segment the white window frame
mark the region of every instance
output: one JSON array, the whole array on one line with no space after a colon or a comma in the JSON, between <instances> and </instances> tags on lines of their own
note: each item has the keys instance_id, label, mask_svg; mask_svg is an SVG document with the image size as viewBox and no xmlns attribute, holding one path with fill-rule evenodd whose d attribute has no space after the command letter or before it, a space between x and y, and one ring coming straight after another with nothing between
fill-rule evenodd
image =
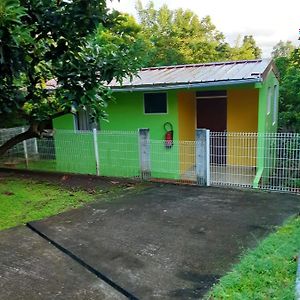
<instances>
[{"instance_id":1,"label":"white window frame","mask_svg":"<svg viewBox=\"0 0 300 300\"><path fill-rule=\"evenodd\" d=\"M271 112L271 103L272 91L271 87L268 87L267 96L267 114L268 116Z\"/></svg>"},{"instance_id":2,"label":"white window frame","mask_svg":"<svg viewBox=\"0 0 300 300\"><path fill-rule=\"evenodd\" d=\"M81 109L79 109L74 117L74 123L76 131L90 131L94 129L94 128L98 129L99 126L98 123L92 122L89 115L89 109L85 110ZM81 123L84 126L80 126Z\"/></svg>"},{"instance_id":3,"label":"white window frame","mask_svg":"<svg viewBox=\"0 0 300 300\"><path fill-rule=\"evenodd\" d=\"M272 124L275 125L276 123L277 118L278 102L278 85L274 85L273 103L273 109Z\"/></svg>"}]
</instances>

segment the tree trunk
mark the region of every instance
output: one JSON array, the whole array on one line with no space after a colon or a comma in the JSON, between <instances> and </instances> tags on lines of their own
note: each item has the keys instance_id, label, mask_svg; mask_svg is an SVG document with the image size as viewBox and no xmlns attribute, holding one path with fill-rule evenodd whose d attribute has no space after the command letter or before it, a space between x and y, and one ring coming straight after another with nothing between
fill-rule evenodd
<instances>
[{"instance_id":1,"label":"tree trunk","mask_svg":"<svg viewBox=\"0 0 300 300\"><path fill-rule=\"evenodd\" d=\"M10 139L0 146L0 157L4 155L7 151L17 144L25 140L41 136L41 130L39 130L38 125L31 125L27 131L19 134Z\"/></svg>"}]
</instances>

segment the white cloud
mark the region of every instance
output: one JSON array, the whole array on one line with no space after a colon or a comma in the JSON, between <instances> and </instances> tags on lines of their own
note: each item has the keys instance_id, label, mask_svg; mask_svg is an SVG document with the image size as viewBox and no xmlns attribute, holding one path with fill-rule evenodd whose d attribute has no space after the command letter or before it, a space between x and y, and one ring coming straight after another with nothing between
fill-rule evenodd
<instances>
[{"instance_id":1,"label":"white cloud","mask_svg":"<svg viewBox=\"0 0 300 300\"><path fill-rule=\"evenodd\" d=\"M238 34L244 35L248 35L252 34L256 40L258 44L263 50L263 56L268 57L274 45L281 40L291 40L294 44L298 45L298 30L300 27L300 19L299 15L300 9L300 1L292 0L279 1L261 0L253 0L249 2L237 0L201 0L191 0L187 1L171 0L153 0L157 8L166 3L172 10L180 7L191 10L198 14L200 18L210 14L212 20L219 30L225 34L229 42L233 42L237 38ZM135 8L135 1L125 0L114 0L108 2L109 6L114 8L131 14L136 15ZM144 6L148 1L142 0Z\"/></svg>"}]
</instances>

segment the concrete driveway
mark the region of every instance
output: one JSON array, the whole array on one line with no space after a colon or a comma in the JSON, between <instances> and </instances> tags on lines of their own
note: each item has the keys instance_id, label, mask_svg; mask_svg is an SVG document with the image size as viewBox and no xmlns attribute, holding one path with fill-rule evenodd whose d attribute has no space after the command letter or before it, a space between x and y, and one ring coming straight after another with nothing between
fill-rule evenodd
<instances>
[{"instance_id":1,"label":"concrete driveway","mask_svg":"<svg viewBox=\"0 0 300 300\"><path fill-rule=\"evenodd\" d=\"M257 244L258 240L264 237L287 218L300 210L300 198L294 195L226 189L155 184L140 191L134 192L111 202L96 202L88 206L61 214L48 219L30 223L33 228L60 246L61 250L50 244L35 232L24 226L0 232L0 299L124 299L121 289L134 299L200 299L218 278L226 273L244 250ZM91 267L108 279L108 283L87 270L86 265ZM85 266L80 265L73 257L82 261Z\"/></svg>"}]
</instances>

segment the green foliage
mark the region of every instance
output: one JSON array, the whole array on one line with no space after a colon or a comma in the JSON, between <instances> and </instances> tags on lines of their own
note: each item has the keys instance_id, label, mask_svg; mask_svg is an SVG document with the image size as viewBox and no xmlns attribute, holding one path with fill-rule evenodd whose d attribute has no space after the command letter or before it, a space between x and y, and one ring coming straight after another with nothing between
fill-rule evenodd
<instances>
[{"instance_id":1,"label":"green foliage","mask_svg":"<svg viewBox=\"0 0 300 300\"><path fill-rule=\"evenodd\" d=\"M91 107L91 114L95 117L103 116L108 102L112 97L110 91L105 85L115 78L120 82L124 76L133 74L140 67L139 56L143 46L137 38L139 27L131 17L114 12L108 12L105 1L92 0L88 2L84 0L61 1L43 0L3 0L0 5L0 117L16 113L30 124L40 125L56 116L74 111L79 108ZM49 79L55 79L58 87L49 91L46 84Z\"/></svg>"},{"instance_id":2,"label":"green foliage","mask_svg":"<svg viewBox=\"0 0 300 300\"><path fill-rule=\"evenodd\" d=\"M149 66L164 65L170 65L188 63L195 63L212 61L221 58L218 51L225 44L223 35L218 31L212 23L210 18L206 17L200 20L196 14L189 10L178 9L176 10L170 10L165 4L156 11L153 2L149 2L145 9L139 0L136 6L139 18L145 38L148 42L149 46L148 56L144 64Z\"/></svg>"},{"instance_id":3,"label":"green foliage","mask_svg":"<svg viewBox=\"0 0 300 300\"><path fill-rule=\"evenodd\" d=\"M289 57L294 50L295 50L295 46L293 45L291 41L287 41L285 42L281 40L273 47L272 56L274 58L285 57Z\"/></svg>"},{"instance_id":4,"label":"green foliage","mask_svg":"<svg viewBox=\"0 0 300 300\"><path fill-rule=\"evenodd\" d=\"M285 131L300 132L300 51L298 47L288 56L280 56L275 59L275 62L280 72L281 79L280 80L280 86L279 109L279 127L281 131Z\"/></svg>"},{"instance_id":5,"label":"green foliage","mask_svg":"<svg viewBox=\"0 0 300 300\"><path fill-rule=\"evenodd\" d=\"M246 34L243 39L242 43L240 42L241 38L242 37L238 37L238 38L235 45L231 50L229 56L231 60L246 60L257 59L261 57L262 52L260 48L256 45L256 41L254 39L252 35L247 36Z\"/></svg>"},{"instance_id":6,"label":"green foliage","mask_svg":"<svg viewBox=\"0 0 300 300\"><path fill-rule=\"evenodd\" d=\"M235 266L232 271L225 275L206 297L208 299L241 299L245 300L264 299L294 299L295 287L295 278L297 265L295 259L298 254L300 246L300 217L292 219L288 222L275 233L272 234L259 244L257 248L246 253L242 258L240 263Z\"/></svg>"},{"instance_id":7,"label":"green foliage","mask_svg":"<svg viewBox=\"0 0 300 300\"><path fill-rule=\"evenodd\" d=\"M24 98L24 92L21 91L23 77L21 73L24 69L23 63L27 58L27 47L33 42L33 38L31 36L31 32L32 28L24 25L22 20L26 15L27 10L21 6L18 0L3 0L0 4L0 88L1 92L0 97L0 115L10 113L15 109L21 105Z\"/></svg>"},{"instance_id":8,"label":"green foliage","mask_svg":"<svg viewBox=\"0 0 300 300\"><path fill-rule=\"evenodd\" d=\"M242 45L237 44L235 47L231 48L229 44L225 42L225 38L223 34L216 29L209 16L200 19L195 13L189 10L178 9L174 10L169 9L167 5L164 5L157 10L151 0L144 8L141 1L137 1L136 7L144 38L148 49L148 53L144 60L144 66L150 66L173 65L179 64L194 63L243 59L254 59L260 57L261 51L257 46L253 36L245 36Z\"/></svg>"}]
</instances>

